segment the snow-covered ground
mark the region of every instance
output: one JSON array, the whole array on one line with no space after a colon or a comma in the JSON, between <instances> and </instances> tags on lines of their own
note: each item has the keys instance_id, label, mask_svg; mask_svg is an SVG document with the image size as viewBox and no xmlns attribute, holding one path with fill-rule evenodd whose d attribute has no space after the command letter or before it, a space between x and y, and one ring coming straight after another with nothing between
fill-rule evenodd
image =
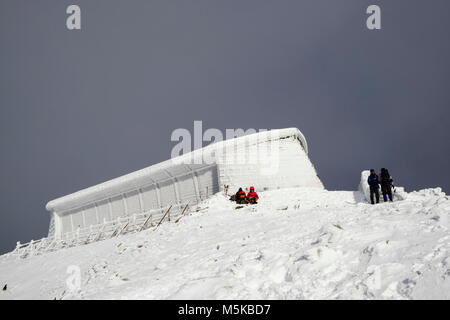
<instances>
[{"instance_id":1,"label":"snow-covered ground","mask_svg":"<svg viewBox=\"0 0 450 320\"><path fill-rule=\"evenodd\" d=\"M230 299L450 299L450 202L445 194L438 188L409 193L406 200L372 206L367 203L362 193L355 192L298 188L261 192L260 204L239 208L219 193L195 208L178 222L163 223L156 231L152 228L142 232L23 259L9 258L0 260L0 287L7 283L7 291L0 291L0 299ZM70 291L66 284L68 266L78 266L81 271L81 288L77 291Z\"/></svg>"}]
</instances>

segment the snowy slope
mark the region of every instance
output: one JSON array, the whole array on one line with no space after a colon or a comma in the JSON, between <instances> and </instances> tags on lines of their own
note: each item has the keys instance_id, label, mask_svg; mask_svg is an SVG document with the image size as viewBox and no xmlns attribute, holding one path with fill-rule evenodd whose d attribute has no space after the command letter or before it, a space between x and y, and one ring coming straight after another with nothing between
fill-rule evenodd
<instances>
[{"instance_id":1,"label":"snowy slope","mask_svg":"<svg viewBox=\"0 0 450 320\"><path fill-rule=\"evenodd\" d=\"M297 188L262 192L260 204L239 209L221 194L212 197L179 221L162 224L156 231L152 228L143 232L19 260L0 259L0 285L8 284L8 289L0 292L0 299L181 299L185 298L194 299L377 299L450 299L450 202L445 194L438 188L409 193L406 200L373 206L368 204L362 192L330 191L319 189ZM66 287L67 267L75 264L81 268L81 290L71 293Z\"/></svg>"}]
</instances>

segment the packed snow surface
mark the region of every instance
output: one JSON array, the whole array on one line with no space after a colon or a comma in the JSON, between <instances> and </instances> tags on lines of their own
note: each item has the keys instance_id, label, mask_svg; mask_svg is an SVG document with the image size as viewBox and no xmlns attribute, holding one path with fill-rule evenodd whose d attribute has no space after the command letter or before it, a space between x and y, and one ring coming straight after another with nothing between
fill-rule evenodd
<instances>
[{"instance_id":1,"label":"packed snow surface","mask_svg":"<svg viewBox=\"0 0 450 320\"><path fill-rule=\"evenodd\" d=\"M450 201L439 188L410 192L406 200L376 205L368 204L362 192L328 191L318 188L294 188L260 192L260 203L239 208L222 194L217 194L193 209L177 222L171 221L138 233L22 259L6 258L0 259L0 287L7 283L7 290L0 292L0 299L421 299L450 299ZM77 290L70 290L66 283L71 266L79 266L81 273L81 287Z\"/></svg>"}]
</instances>

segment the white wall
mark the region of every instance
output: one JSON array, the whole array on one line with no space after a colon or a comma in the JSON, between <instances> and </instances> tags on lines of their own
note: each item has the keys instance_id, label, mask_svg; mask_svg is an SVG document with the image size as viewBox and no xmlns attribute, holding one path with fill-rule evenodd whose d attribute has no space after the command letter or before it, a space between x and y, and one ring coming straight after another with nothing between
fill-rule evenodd
<instances>
[{"instance_id":1,"label":"white wall","mask_svg":"<svg viewBox=\"0 0 450 320\"><path fill-rule=\"evenodd\" d=\"M276 149L268 153L260 150L271 150L271 143L261 142L256 145L239 148L236 153L239 157L246 153L253 153L258 148L260 152L255 162L251 160L247 163L237 164L229 159L229 157L223 156L223 165L219 165L219 175L222 185L230 185L230 191L235 192L237 188L241 187L246 188L253 186L259 191L282 188L295 187L306 187L325 188L317 175L315 169L301 145L300 141L294 136L276 141Z\"/></svg>"},{"instance_id":2,"label":"white wall","mask_svg":"<svg viewBox=\"0 0 450 320\"><path fill-rule=\"evenodd\" d=\"M96 225L122 217L157 209L161 209L162 213L169 205L195 204L218 191L217 165L177 165L171 168L154 171L144 179L137 179L134 187L124 182L123 189L115 185L105 187L101 185L95 186L78 193L57 199L47 204L47 209L53 213L55 222L55 235L60 236L65 233L85 228L91 225ZM97 192L97 199L92 200L91 193Z\"/></svg>"}]
</instances>

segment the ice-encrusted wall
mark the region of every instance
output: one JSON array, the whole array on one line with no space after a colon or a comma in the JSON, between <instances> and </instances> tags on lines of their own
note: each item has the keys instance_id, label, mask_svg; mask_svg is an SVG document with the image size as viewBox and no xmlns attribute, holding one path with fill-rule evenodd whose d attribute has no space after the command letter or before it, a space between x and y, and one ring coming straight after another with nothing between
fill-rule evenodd
<instances>
[{"instance_id":1,"label":"ice-encrusted wall","mask_svg":"<svg viewBox=\"0 0 450 320\"><path fill-rule=\"evenodd\" d=\"M267 154L258 160L257 164L249 163L239 164L228 160L224 160L224 164L218 166L219 172L219 177L222 185L229 185L231 192L240 187L246 188L253 186L259 191L282 188L295 187L310 187L325 188L317 175L316 171L309 159L300 142L294 135L293 136L277 141L276 151ZM265 143L259 143L259 148L266 148ZM243 150L237 150L237 154L241 154ZM258 146L248 147L248 150L254 148Z\"/></svg>"},{"instance_id":2,"label":"ice-encrusted wall","mask_svg":"<svg viewBox=\"0 0 450 320\"><path fill-rule=\"evenodd\" d=\"M52 214L52 232L57 238L68 232L73 232L80 228L96 225L122 217L158 209L162 213L169 205L181 206L188 203L193 205L220 191L227 184L231 193L238 187L248 188L251 184L259 191L271 189L291 187L324 187L307 155L308 149L305 138L297 128L290 128L257 133L212 144L206 147L109 181L74 193L49 202L46 207Z\"/></svg>"},{"instance_id":3,"label":"ice-encrusted wall","mask_svg":"<svg viewBox=\"0 0 450 320\"><path fill-rule=\"evenodd\" d=\"M93 225L97 225L109 221L115 220L119 217L160 209L161 214L169 205L180 206L188 203L195 204L205 199L209 196L219 191L216 165L186 165L182 164L153 170L140 171L75 193L49 202L46 207L53 215L53 234L57 236Z\"/></svg>"}]
</instances>

